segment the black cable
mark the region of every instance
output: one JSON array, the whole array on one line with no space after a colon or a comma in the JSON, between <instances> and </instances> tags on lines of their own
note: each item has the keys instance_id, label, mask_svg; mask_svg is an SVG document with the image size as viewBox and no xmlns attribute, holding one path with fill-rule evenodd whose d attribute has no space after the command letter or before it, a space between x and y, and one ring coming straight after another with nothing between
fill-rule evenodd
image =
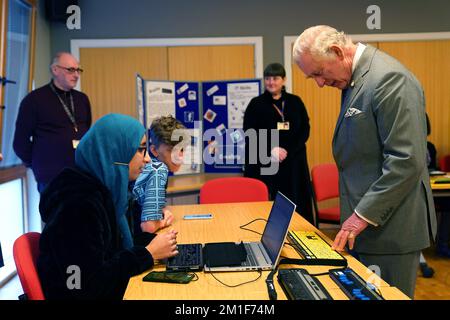
<instances>
[{"instance_id":1,"label":"black cable","mask_svg":"<svg viewBox=\"0 0 450 320\"><path fill-rule=\"evenodd\" d=\"M246 284L254 282L261 278L262 274L262 270L260 269L257 270L258 274L258 277L256 279L245 282L239 284L233 285L229 285L223 282L222 281L215 277L213 272L208 273L211 274L214 279L223 285L226 285L224 286L232 288L237 287Z\"/></svg>"},{"instance_id":2,"label":"black cable","mask_svg":"<svg viewBox=\"0 0 450 320\"><path fill-rule=\"evenodd\" d=\"M199 280L199 279L198 275L194 272L189 272L188 274L190 275L191 274L195 277L190 281L195 281Z\"/></svg>"},{"instance_id":3,"label":"black cable","mask_svg":"<svg viewBox=\"0 0 450 320\"><path fill-rule=\"evenodd\" d=\"M274 274L278 271L278 265L275 269L271 270L265 281L266 281L266 283L270 300L277 300L277 293L275 287L273 283L273 278Z\"/></svg>"},{"instance_id":4,"label":"black cable","mask_svg":"<svg viewBox=\"0 0 450 320\"><path fill-rule=\"evenodd\" d=\"M245 227L252 223L256 221L260 221L259 220L267 222L267 220L262 218L259 218L255 219L251 221L250 222L243 225L239 226L239 228L244 230L256 233L260 235L262 235L262 234L256 231L246 228Z\"/></svg>"},{"instance_id":5,"label":"black cable","mask_svg":"<svg viewBox=\"0 0 450 320\"><path fill-rule=\"evenodd\" d=\"M259 234L257 235L262 235L262 234L256 231L246 228L244 227L256 221L261 220L267 222L267 220L262 218L258 218L251 221L250 222L240 226L238 227L241 229L252 232ZM288 245L294 248L295 250L295 246L292 244L288 242L284 242L284 245Z\"/></svg>"}]
</instances>

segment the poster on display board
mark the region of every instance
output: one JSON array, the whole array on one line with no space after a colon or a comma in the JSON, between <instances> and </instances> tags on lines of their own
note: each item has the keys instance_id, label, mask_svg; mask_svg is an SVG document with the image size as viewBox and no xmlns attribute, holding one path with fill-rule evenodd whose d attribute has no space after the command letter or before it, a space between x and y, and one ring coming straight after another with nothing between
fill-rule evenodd
<instances>
[{"instance_id":1,"label":"poster on display board","mask_svg":"<svg viewBox=\"0 0 450 320\"><path fill-rule=\"evenodd\" d=\"M200 106L199 99L199 85L197 82L175 81L161 81L145 80L142 82L143 92L142 115L141 121L148 130L154 118L171 115L181 122L187 128L188 144L185 146L183 164L180 169L175 175L198 173L200 172L201 158L201 121L199 121L199 110ZM142 113L138 112L139 116Z\"/></svg>"},{"instance_id":2,"label":"poster on display board","mask_svg":"<svg viewBox=\"0 0 450 320\"><path fill-rule=\"evenodd\" d=\"M136 94L137 112L139 121L145 126L143 127L147 127L146 122L145 116L144 95L143 89L144 83L144 79L138 74L136 74Z\"/></svg>"},{"instance_id":3,"label":"poster on display board","mask_svg":"<svg viewBox=\"0 0 450 320\"><path fill-rule=\"evenodd\" d=\"M206 173L221 172L242 172L245 155L245 138L243 130L243 120L245 111L251 99L261 94L261 79L249 79L247 80L235 80L202 82L203 119L203 128L204 150L203 154L204 168Z\"/></svg>"}]
</instances>

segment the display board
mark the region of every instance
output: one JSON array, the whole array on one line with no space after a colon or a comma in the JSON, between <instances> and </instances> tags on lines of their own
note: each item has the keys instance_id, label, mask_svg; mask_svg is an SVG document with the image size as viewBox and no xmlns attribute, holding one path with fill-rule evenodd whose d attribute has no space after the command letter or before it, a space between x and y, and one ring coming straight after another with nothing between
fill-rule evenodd
<instances>
[{"instance_id":1,"label":"display board","mask_svg":"<svg viewBox=\"0 0 450 320\"><path fill-rule=\"evenodd\" d=\"M187 127L190 142L185 148L184 163L181 169L176 174L200 173L202 163L204 172L230 173L242 172L245 156L245 138L243 130L243 120L245 111L251 99L261 94L261 79L255 79L199 82L145 80L137 74L136 78L138 117L145 127L149 128L153 119L160 116L173 115Z\"/></svg>"},{"instance_id":2,"label":"display board","mask_svg":"<svg viewBox=\"0 0 450 320\"><path fill-rule=\"evenodd\" d=\"M184 160L180 170L174 174L182 174L199 173L201 169L201 150L202 146L201 139L201 121L199 121L200 108L199 97L199 83L195 82L142 80L141 84L143 89L142 102L139 102L139 80L137 80L138 108L139 119L148 130L152 122L156 117L171 115L183 123L187 129L185 133L187 133L189 142L184 148Z\"/></svg>"},{"instance_id":3,"label":"display board","mask_svg":"<svg viewBox=\"0 0 450 320\"><path fill-rule=\"evenodd\" d=\"M243 123L244 113L251 99L261 94L261 79L250 79L248 80L210 81L202 83L203 123L203 130L204 150L203 154L204 168L204 172L241 172L244 163L245 153L245 139L243 129Z\"/></svg>"}]
</instances>

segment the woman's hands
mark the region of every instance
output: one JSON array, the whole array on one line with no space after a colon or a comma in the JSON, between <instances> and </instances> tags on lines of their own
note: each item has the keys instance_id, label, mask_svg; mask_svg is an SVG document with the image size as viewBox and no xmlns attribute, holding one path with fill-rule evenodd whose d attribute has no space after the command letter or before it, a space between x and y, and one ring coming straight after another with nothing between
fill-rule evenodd
<instances>
[{"instance_id":1,"label":"woman's hands","mask_svg":"<svg viewBox=\"0 0 450 320\"><path fill-rule=\"evenodd\" d=\"M274 162L280 162L280 163L286 158L288 153L287 152L284 148L278 147L274 147L271 151L271 160Z\"/></svg>"},{"instance_id":2,"label":"woman's hands","mask_svg":"<svg viewBox=\"0 0 450 320\"><path fill-rule=\"evenodd\" d=\"M178 232L172 229L170 231L158 234L147 246L146 248L151 254L154 259L163 259L174 256L178 254L177 245L177 241L176 239Z\"/></svg>"}]
</instances>

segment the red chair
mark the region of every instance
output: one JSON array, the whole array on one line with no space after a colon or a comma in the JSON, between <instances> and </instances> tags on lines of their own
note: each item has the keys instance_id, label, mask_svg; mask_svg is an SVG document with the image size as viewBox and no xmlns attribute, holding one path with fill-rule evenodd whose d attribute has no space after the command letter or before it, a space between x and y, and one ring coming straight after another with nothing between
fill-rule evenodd
<instances>
[{"instance_id":1,"label":"red chair","mask_svg":"<svg viewBox=\"0 0 450 320\"><path fill-rule=\"evenodd\" d=\"M44 300L45 298L42 289L36 265L39 254L39 245L40 233L34 232L29 232L21 236L14 242L13 249L13 254L18 275L23 289L27 299L30 300Z\"/></svg>"},{"instance_id":2,"label":"red chair","mask_svg":"<svg viewBox=\"0 0 450 320\"><path fill-rule=\"evenodd\" d=\"M447 172L450 172L450 155L445 155L447 156L442 157L439 162L440 170Z\"/></svg>"},{"instance_id":3,"label":"red chair","mask_svg":"<svg viewBox=\"0 0 450 320\"><path fill-rule=\"evenodd\" d=\"M316 222L317 226L321 222L339 224L340 222L340 209L339 205L318 210L318 202L331 199L338 198L339 196L339 185L338 170L336 165L332 163L329 164L322 164L314 166L311 171L311 175L314 198L314 207L316 214Z\"/></svg>"},{"instance_id":4,"label":"red chair","mask_svg":"<svg viewBox=\"0 0 450 320\"><path fill-rule=\"evenodd\" d=\"M225 203L242 202L265 201L269 201L269 195L267 186L261 181L256 179L244 177L228 177L226 178L220 178L208 181L204 184L200 190L200 204Z\"/></svg>"}]
</instances>

